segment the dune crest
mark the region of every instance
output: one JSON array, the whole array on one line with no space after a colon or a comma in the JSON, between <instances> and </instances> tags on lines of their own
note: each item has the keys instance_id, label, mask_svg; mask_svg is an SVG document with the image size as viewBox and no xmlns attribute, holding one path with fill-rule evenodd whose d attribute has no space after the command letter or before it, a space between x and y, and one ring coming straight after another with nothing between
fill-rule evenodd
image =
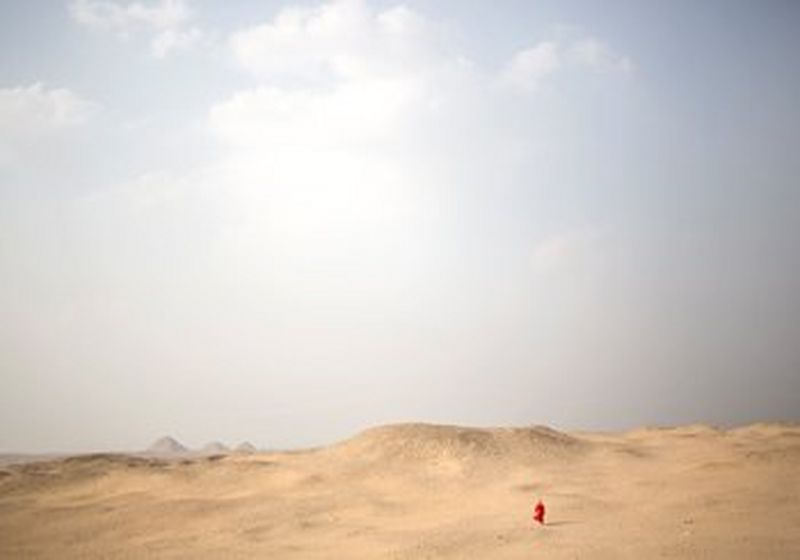
<instances>
[{"instance_id":1,"label":"dune crest","mask_svg":"<svg viewBox=\"0 0 800 560\"><path fill-rule=\"evenodd\" d=\"M467 462L519 462L543 460L568 456L576 456L586 449L589 444L573 436L542 426L526 428L478 428L418 423L409 423L380 426L368 429L352 438L331 447L329 451L343 460L376 463L401 463L452 460Z\"/></svg>"}]
</instances>

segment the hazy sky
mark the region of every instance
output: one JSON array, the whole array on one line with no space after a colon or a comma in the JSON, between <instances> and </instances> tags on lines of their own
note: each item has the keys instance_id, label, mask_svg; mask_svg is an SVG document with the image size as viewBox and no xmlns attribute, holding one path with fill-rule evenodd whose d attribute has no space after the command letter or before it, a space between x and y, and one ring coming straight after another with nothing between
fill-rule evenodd
<instances>
[{"instance_id":1,"label":"hazy sky","mask_svg":"<svg viewBox=\"0 0 800 560\"><path fill-rule=\"evenodd\" d=\"M560 428L621 428L654 423L741 423L762 419L800 419L800 2L359 1L302 2L182 0L5 1L0 8L0 444L7 451L136 449L167 433L194 447L214 439L235 443L246 438L269 448L331 442L373 424L413 420L480 425L545 423Z\"/></svg>"}]
</instances>

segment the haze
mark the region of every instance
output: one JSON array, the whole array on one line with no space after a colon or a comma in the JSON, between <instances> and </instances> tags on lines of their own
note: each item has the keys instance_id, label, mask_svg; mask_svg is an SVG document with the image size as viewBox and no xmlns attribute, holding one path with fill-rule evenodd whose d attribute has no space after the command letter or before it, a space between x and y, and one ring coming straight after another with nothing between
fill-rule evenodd
<instances>
[{"instance_id":1,"label":"haze","mask_svg":"<svg viewBox=\"0 0 800 560\"><path fill-rule=\"evenodd\" d=\"M407 1L257 2L76 0L3 2L0 12L0 215L0 450L22 452L140 449L167 433L194 447L213 440L278 448L321 444L388 421L422 421L472 425L545 424L565 429L616 429L648 424L718 423L800 419L800 216L799 5L794 2L452 2Z\"/></svg>"}]
</instances>

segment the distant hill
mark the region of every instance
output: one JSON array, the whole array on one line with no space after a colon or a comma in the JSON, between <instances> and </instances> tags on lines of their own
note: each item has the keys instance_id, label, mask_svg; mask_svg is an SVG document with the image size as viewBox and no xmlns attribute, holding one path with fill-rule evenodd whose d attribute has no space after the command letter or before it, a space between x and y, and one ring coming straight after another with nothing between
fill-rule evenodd
<instances>
[{"instance_id":1,"label":"distant hill","mask_svg":"<svg viewBox=\"0 0 800 560\"><path fill-rule=\"evenodd\" d=\"M209 443L203 447L202 451L208 453L228 453L230 450L230 448L222 443L217 441Z\"/></svg>"},{"instance_id":2,"label":"distant hill","mask_svg":"<svg viewBox=\"0 0 800 560\"><path fill-rule=\"evenodd\" d=\"M519 428L476 428L418 423L382 426L369 429L348 440L329 447L326 452L349 459L357 458L360 463L376 466L391 465L406 465L410 463L451 461L457 463L491 463L496 465L505 462L510 462L527 464L566 457L578 457L589 448L589 444L570 435L542 426Z\"/></svg>"},{"instance_id":3,"label":"distant hill","mask_svg":"<svg viewBox=\"0 0 800 560\"><path fill-rule=\"evenodd\" d=\"M248 440L239 444L235 449L236 452L241 453L255 453L259 450L251 443Z\"/></svg>"},{"instance_id":4,"label":"distant hill","mask_svg":"<svg viewBox=\"0 0 800 560\"><path fill-rule=\"evenodd\" d=\"M175 439L169 436L165 436L154 442L147 450L148 453L159 454L179 454L188 452L188 448L187 448Z\"/></svg>"}]
</instances>

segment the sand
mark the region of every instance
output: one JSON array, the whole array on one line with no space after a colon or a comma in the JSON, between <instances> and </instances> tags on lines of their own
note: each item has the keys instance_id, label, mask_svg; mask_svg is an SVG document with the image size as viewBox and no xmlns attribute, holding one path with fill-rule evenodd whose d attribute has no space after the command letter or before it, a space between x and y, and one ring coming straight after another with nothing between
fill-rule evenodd
<instances>
[{"instance_id":1,"label":"sand","mask_svg":"<svg viewBox=\"0 0 800 560\"><path fill-rule=\"evenodd\" d=\"M242 454L173 460L119 455L85 456L0 467L0 558L389 558L592 558L800 558L800 425L762 424L726 431L703 426L636 430L625 433L560 433L546 428L482 429L412 424L375 428L331 447L299 452ZM532 507L540 496L548 508L546 526L533 526Z\"/></svg>"}]
</instances>

